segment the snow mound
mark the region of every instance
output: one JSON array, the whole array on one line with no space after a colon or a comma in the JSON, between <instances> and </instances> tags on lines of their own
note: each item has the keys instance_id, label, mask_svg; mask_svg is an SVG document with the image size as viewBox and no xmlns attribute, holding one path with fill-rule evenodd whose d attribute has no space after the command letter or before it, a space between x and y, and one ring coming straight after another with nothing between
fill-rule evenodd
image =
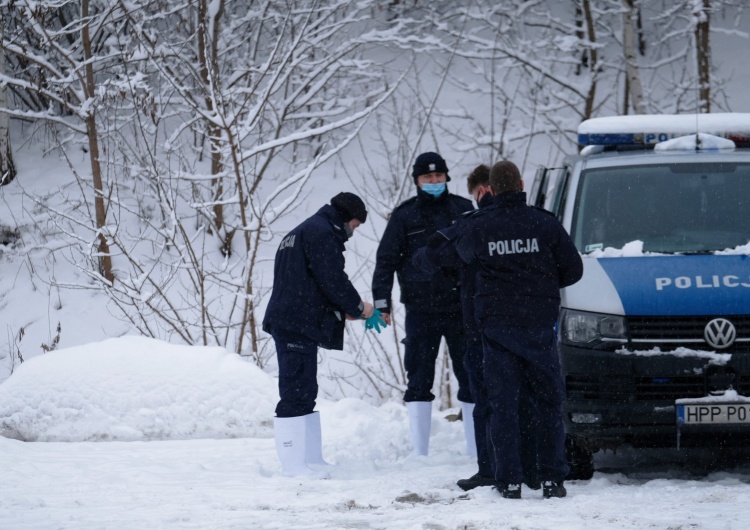
<instances>
[{"instance_id":1,"label":"snow mound","mask_svg":"<svg viewBox=\"0 0 750 530\"><path fill-rule=\"evenodd\" d=\"M27 441L99 441L170 440L204 438L271 437L276 391L275 381L255 366L222 348L175 345L144 337L129 336L57 351L33 358L22 364L0 387L0 435Z\"/></svg>"},{"instance_id":2,"label":"snow mound","mask_svg":"<svg viewBox=\"0 0 750 530\"><path fill-rule=\"evenodd\" d=\"M644 253L643 250L644 241L637 240L625 244L621 249L611 247L607 247L603 249L595 249L586 255L589 257L598 258L623 257L638 257L648 255L653 253Z\"/></svg>"}]
</instances>

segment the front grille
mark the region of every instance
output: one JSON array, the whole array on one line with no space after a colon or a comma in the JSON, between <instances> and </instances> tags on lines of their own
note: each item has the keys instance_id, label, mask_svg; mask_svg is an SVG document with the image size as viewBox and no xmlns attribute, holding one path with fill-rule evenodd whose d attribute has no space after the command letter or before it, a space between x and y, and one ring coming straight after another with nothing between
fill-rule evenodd
<instances>
[{"instance_id":1,"label":"front grille","mask_svg":"<svg viewBox=\"0 0 750 530\"><path fill-rule=\"evenodd\" d=\"M637 400L666 400L673 401L679 398L695 398L705 396L705 378L702 376L682 376L678 377L635 377L636 397Z\"/></svg>"},{"instance_id":2,"label":"front grille","mask_svg":"<svg viewBox=\"0 0 750 530\"><path fill-rule=\"evenodd\" d=\"M610 376L568 375L566 379L567 398L577 401L585 400L617 402L660 401L671 401L683 398L697 398L707 396L706 377L702 375L691 376L661 377L640 376L615 378ZM747 395L750 391L750 376L746 375L740 378L736 390L742 395Z\"/></svg>"},{"instance_id":3,"label":"front grille","mask_svg":"<svg viewBox=\"0 0 750 530\"><path fill-rule=\"evenodd\" d=\"M568 398L580 400L628 401L628 397L632 392L632 385L628 385L625 381L620 382L618 378L590 376L591 375L568 375L566 378L566 386Z\"/></svg>"},{"instance_id":4,"label":"front grille","mask_svg":"<svg viewBox=\"0 0 750 530\"><path fill-rule=\"evenodd\" d=\"M675 399L704 397L711 392L732 387L741 395L750 397L750 355L736 355L730 365L711 365L706 360L706 365L697 373L671 366L671 362L660 359L660 364L650 365L649 372L657 374L646 376L609 369L610 373L599 375L584 373L567 374L565 380L568 399L574 401L601 401L614 403L663 402L674 403ZM637 349L654 346L662 347L664 351L671 351L681 346L691 349L714 350L704 340L705 325L718 316L679 317L663 317L628 317L627 322L630 341L637 341L624 346L628 349ZM734 324L737 331L737 340L732 347L720 351L720 353L750 353L750 316L722 316Z\"/></svg>"},{"instance_id":5,"label":"front grille","mask_svg":"<svg viewBox=\"0 0 750 530\"><path fill-rule=\"evenodd\" d=\"M630 337L632 341L646 341L656 343L663 342L684 341L689 344L697 341L704 342L704 332L706 324L718 316L701 316L693 317L677 316L673 317L655 316L642 316L636 317L630 316L627 321ZM722 316L733 323L737 331L737 339L750 339L750 316Z\"/></svg>"},{"instance_id":6,"label":"front grille","mask_svg":"<svg viewBox=\"0 0 750 530\"><path fill-rule=\"evenodd\" d=\"M737 385L738 386L737 391L742 395L746 396L750 395L750 375L743 375L739 377Z\"/></svg>"}]
</instances>

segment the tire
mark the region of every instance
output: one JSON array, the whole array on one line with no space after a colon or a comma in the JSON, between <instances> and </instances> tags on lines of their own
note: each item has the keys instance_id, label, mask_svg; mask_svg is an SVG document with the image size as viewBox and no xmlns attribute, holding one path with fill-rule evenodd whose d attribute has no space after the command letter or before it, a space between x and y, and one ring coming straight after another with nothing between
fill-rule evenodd
<instances>
[{"instance_id":1,"label":"tire","mask_svg":"<svg viewBox=\"0 0 750 530\"><path fill-rule=\"evenodd\" d=\"M584 441L570 435L566 435L566 453L570 471L566 480L590 480L593 476L595 470L594 463L593 452L587 448Z\"/></svg>"}]
</instances>

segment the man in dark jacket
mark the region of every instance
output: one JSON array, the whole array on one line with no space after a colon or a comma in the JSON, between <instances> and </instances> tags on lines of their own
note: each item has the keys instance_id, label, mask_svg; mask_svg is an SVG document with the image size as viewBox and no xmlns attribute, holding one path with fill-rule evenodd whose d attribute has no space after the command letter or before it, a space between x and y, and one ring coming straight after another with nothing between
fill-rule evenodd
<instances>
[{"instance_id":1,"label":"man in dark jacket","mask_svg":"<svg viewBox=\"0 0 750 530\"><path fill-rule=\"evenodd\" d=\"M343 192L332 198L331 202L290 232L282 240L275 256L273 289L263 322L263 330L271 334L275 342L279 368L279 400L274 421L276 444L284 475L319 475L307 464L322 464L319 415L314 409L318 390L317 379L317 347L342 350L345 319L372 318L374 310L371 304L362 300L345 272L344 244L358 226L366 221L367 212L363 201L355 194Z\"/></svg>"},{"instance_id":2,"label":"man in dark jacket","mask_svg":"<svg viewBox=\"0 0 750 530\"><path fill-rule=\"evenodd\" d=\"M414 455L428 455L432 402L435 397L431 391L434 381L435 365L442 336L446 339L458 385L458 400L470 408L472 400L467 377L463 365L464 339L456 270L441 269L432 274L419 271L412 264L412 255L419 248L425 245L429 237L439 229L447 227L462 213L473 209L470 201L448 192L446 184L450 179L445 161L438 153L428 152L419 155L415 161L412 173L417 189L417 195L401 204L393 211L378 248L372 286L375 308L381 311L387 324L391 323L391 296L395 272L399 282L402 302L406 307L405 328L405 367L407 374L407 389L404 396L409 416ZM472 435L472 443L467 444L469 451L474 452Z\"/></svg>"},{"instance_id":3,"label":"man in dark jacket","mask_svg":"<svg viewBox=\"0 0 750 530\"><path fill-rule=\"evenodd\" d=\"M495 480L503 498L520 498L523 475L520 453L520 401L524 386L528 389L538 423L537 456L539 479L543 482L543 497L564 497L566 493L563 482L568 473L562 411L564 388L560 369L555 328L559 313L560 289L573 284L581 278L583 269L581 258L571 239L559 221L549 212L527 205L518 168L506 160L492 166L489 182L495 195L494 203L472 216L471 226L460 235L455 248L464 262L477 265L475 310L483 335L485 385L491 410L490 437L495 459Z\"/></svg>"},{"instance_id":4,"label":"man in dark jacket","mask_svg":"<svg viewBox=\"0 0 750 530\"><path fill-rule=\"evenodd\" d=\"M471 225L471 219L479 210L463 213L450 227L437 231L428 241L427 246L420 248L414 255L412 260L416 268L430 272L439 267L452 267L458 270L459 274L466 347L464 355L464 364L468 377L474 405L472 422L475 434L478 470L471 478L457 480L457 485L467 491L477 487L494 485L494 458L489 439L489 428L491 409L488 402L484 379L482 331L475 317L474 304L476 293L476 276L479 264L468 265L461 260L455 248L456 242L462 231ZM526 391L522 395L520 410L521 452L524 475L524 483L535 489L539 487L536 477L536 435L531 405ZM485 164L480 164L467 177L467 188L480 209L492 205L494 194L490 185L490 168ZM464 417L464 423L470 418Z\"/></svg>"}]
</instances>

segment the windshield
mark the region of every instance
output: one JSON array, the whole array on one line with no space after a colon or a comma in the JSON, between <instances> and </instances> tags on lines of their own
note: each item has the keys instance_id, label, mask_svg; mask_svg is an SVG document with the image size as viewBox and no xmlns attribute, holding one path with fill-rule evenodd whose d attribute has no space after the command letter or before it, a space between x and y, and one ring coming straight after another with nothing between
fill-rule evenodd
<instances>
[{"instance_id":1,"label":"windshield","mask_svg":"<svg viewBox=\"0 0 750 530\"><path fill-rule=\"evenodd\" d=\"M572 228L572 235L578 249L584 253L609 247L620 249L627 243L639 240L643 242L643 251L660 253L705 252L728 249L747 244L750 237L750 163L718 163L693 163L628 166L612 168L590 169L582 172Z\"/></svg>"}]
</instances>

